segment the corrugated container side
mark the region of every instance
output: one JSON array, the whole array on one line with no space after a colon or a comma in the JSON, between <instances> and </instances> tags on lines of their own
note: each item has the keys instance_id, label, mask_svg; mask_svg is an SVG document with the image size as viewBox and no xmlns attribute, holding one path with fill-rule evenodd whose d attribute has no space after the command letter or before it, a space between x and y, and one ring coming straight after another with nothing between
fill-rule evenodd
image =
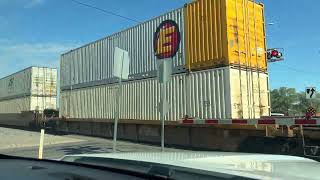
<instances>
[{"instance_id":1,"label":"corrugated container side","mask_svg":"<svg viewBox=\"0 0 320 180\"><path fill-rule=\"evenodd\" d=\"M231 103L233 111L233 117L246 118L250 117L251 118L258 118L261 116L269 116L270 106L268 99L269 98L268 83L268 75L264 73L259 73L250 71L246 71L231 69L230 73L231 81L231 87L232 91L231 98L232 96Z\"/></svg>"},{"instance_id":2,"label":"corrugated container side","mask_svg":"<svg viewBox=\"0 0 320 180\"><path fill-rule=\"evenodd\" d=\"M19 113L23 111L31 111L36 110L43 111L43 109L56 109L56 97L39 97L31 96L27 96L25 97L17 98L13 99L5 100L0 101L0 113Z\"/></svg>"},{"instance_id":3,"label":"corrugated container side","mask_svg":"<svg viewBox=\"0 0 320 180\"><path fill-rule=\"evenodd\" d=\"M56 103L57 100L56 97L46 97L36 96L32 96L31 99L30 106L30 110L36 110L43 111L45 109L55 109L57 108Z\"/></svg>"},{"instance_id":4,"label":"corrugated container side","mask_svg":"<svg viewBox=\"0 0 320 180\"><path fill-rule=\"evenodd\" d=\"M57 69L50 68L36 67L30 67L1 79L0 82L0 113L15 113L19 112L24 111L36 110L35 106L39 106L39 110L43 110L43 108L56 108L57 82ZM34 101L36 97L37 102ZM38 102L40 98L42 101Z\"/></svg>"},{"instance_id":5,"label":"corrugated container side","mask_svg":"<svg viewBox=\"0 0 320 180\"><path fill-rule=\"evenodd\" d=\"M28 68L13 74L0 79L0 99L15 98L27 95L30 95L31 91L30 92L31 84L31 68Z\"/></svg>"},{"instance_id":6,"label":"corrugated container side","mask_svg":"<svg viewBox=\"0 0 320 180\"><path fill-rule=\"evenodd\" d=\"M228 54L229 64L235 65L239 64L242 66L251 67L254 69L267 70L267 62L265 54L266 52L265 40L264 17L264 8L262 4L258 4L253 2L249 0L234 0L230 1L227 1L227 18L228 46Z\"/></svg>"},{"instance_id":7,"label":"corrugated container side","mask_svg":"<svg viewBox=\"0 0 320 180\"><path fill-rule=\"evenodd\" d=\"M229 65L226 64L227 58L227 49L226 16L226 0L199 0L186 5L185 10L186 15L185 24L186 35L187 65L189 70L206 68L215 67L223 65Z\"/></svg>"},{"instance_id":8,"label":"corrugated container side","mask_svg":"<svg viewBox=\"0 0 320 180\"><path fill-rule=\"evenodd\" d=\"M17 99L1 100L0 103L0 113L20 113L22 111L29 111L31 107L30 106L30 101L31 99L29 95L28 97L16 98Z\"/></svg>"},{"instance_id":9,"label":"corrugated container side","mask_svg":"<svg viewBox=\"0 0 320 180\"><path fill-rule=\"evenodd\" d=\"M187 65L189 70L205 69L230 65L234 66L249 67L253 69L266 71L267 69L265 38L264 22L263 5L255 3L249 0L199 0L186 5L185 9L186 17L185 22L186 35L185 37L187 54Z\"/></svg>"},{"instance_id":10,"label":"corrugated container side","mask_svg":"<svg viewBox=\"0 0 320 180\"><path fill-rule=\"evenodd\" d=\"M66 53L61 56L61 77L64 78L61 84L62 88L72 85L83 84L83 88L92 85L105 84L114 82L116 80L113 76L113 64L114 48L119 47L129 52L130 60L129 79L142 79L156 76L157 65L153 45L153 36L161 22L169 19L174 21L178 24L181 36L181 41L178 53L173 59L173 73L179 73L185 71L184 45L183 41L184 37L184 9L180 8L148 21L123 31L117 33L102 39Z\"/></svg>"},{"instance_id":11,"label":"corrugated container side","mask_svg":"<svg viewBox=\"0 0 320 180\"><path fill-rule=\"evenodd\" d=\"M187 114L190 116L204 118L257 118L263 115L267 115L269 109L267 85L267 74L260 73L259 78L260 83L258 83L258 73L241 70L241 75L242 83L239 83L239 70L226 67L222 68L194 72L188 75L184 74L174 75L167 87L166 92L170 110L166 116L166 120L179 120ZM117 84L113 84L94 87L77 89L61 92L61 115L74 118L102 118L113 119L114 117L116 90L117 92ZM152 78L148 79L126 82L123 85L121 98L121 119L127 119L152 120L159 120L159 118L160 86L157 78ZM242 93L239 92L242 88Z\"/></svg>"},{"instance_id":12,"label":"corrugated container side","mask_svg":"<svg viewBox=\"0 0 320 180\"><path fill-rule=\"evenodd\" d=\"M63 54L65 55L61 55L60 62L60 86L64 86L68 84L68 77L69 77L71 76L67 76L67 72L71 73L70 72L70 71L67 66L66 63L68 54Z\"/></svg>"},{"instance_id":13,"label":"corrugated container side","mask_svg":"<svg viewBox=\"0 0 320 180\"><path fill-rule=\"evenodd\" d=\"M65 69L64 60L63 56L65 55L61 55L60 58L60 62L59 60L60 64L60 77L59 82L60 80L60 86L64 86L65 84L65 76L64 78L65 73L61 73L67 71Z\"/></svg>"},{"instance_id":14,"label":"corrugated container side","mask_svg":"<svg viewBox=\"0 0 320 180\"><path fill-rule=\"evenodd\" d=\"M57 69L48 68L38 67L32 67L31 78L31 93L32 95L43 96L56 96L57 94Z\"/></svg>"}]
</instances>

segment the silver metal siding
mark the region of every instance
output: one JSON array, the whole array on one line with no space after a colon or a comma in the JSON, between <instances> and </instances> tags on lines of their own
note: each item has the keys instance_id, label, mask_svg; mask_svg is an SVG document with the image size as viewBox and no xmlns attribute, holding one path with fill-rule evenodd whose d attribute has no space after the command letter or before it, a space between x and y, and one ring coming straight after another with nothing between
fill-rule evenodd
<instances>
[{"instance_id":1,"label":"silver metal siding","mask_svg":"<svg viewBox=\"0 0 320 180\"><path fill-rule=\"evenodd\" d=\"M32 111L37 109L37 107L39 107L38 110L42 111L43 109L48 108L56 108L56 97L39 97L29 96L25 96L25 97L10 99L2 101L0 101L0 113L19 113L22 111Z\"/></svg>"},{"instance_id":2,"label":"silver metal siding","mask_svg":"<svg viewBox=\"0 0 320 180\"><path fill-rule=\"evenodd\" d=\"M81 67L81 63L80 54L77 50L75 53L76 62L78 62L74 65L76 66L75 69L75 74L76 72L75 78L75 82L73 83L78 84L79 84L81 75L80 73Z\"/></svg>"},{"instance_id":3,"label":"silver metal siding","mask_svg":"<svg viewBox=\"0 0 320 180\"><path fill-rule=\"evenodd\" d=\"M0 99L3 98L15 96L18 96L24 94L30 94L31 92L31 68L29 68L22 71L15 73L4 78L0 79ZM11 81L12 83L9 82ZM10 88L9 86L10 84Z\"/></svg>"},{"instance_id":4,"label":"silver metal siding","mask_svg":"<svg viewBox=\"0 0 320 180\"><path fill-rule=\"evenodd\" d=\"M113 79L113 59L114 47L118 46L123 49L128 50L131 62L130 63L129 74L130 79L142 79L156 76L157 63L153 48L153 36L158 25L164 20L171 19L175 21L179 25L181 36L181 41L179 50L177 54L173 59L174 73L184 72L185 63L184 56L184 15L183 7L148 21L123 31L117 33L69 52L61 56L61 78L62 76L61 87L65 87L78 84L93 84L100 80L110 80L106 83L111 83Z\"/></svg>"},{"instance_id":5,"label":"silver metal siding","mask_svg":"<svg viewBox=\"0 0 320 180\"><path fill-rule=\"evenodd\" d=\"M244 95L240 98L239 93L240 84L237 75L239 71L228 67L190 73L190 75L184 74L174 75L166 90L167 92L167 98L170 108L165 120L178 120L188 113L191 117L210 118L252 118L268 114L269 106L267 84L267 74L260 74L261 92L256 92L258 83L254 83L253 90L249 90L243 89ZM78 95L70 97L80 99L73 102L71 106L64 104L69 102L65 95L69 95L71 91L63 91L61 96L63 101L61 109L62 115L69 117L80 118L102 118L113 119L115 107L115 96L117 88L117 84L109 84L96 87L76 89L71 92ZM159 120L159 111L158 107L160 92L160 86L156 77L148 79L125 82L123 85L121 104L121 119L127 119L154 120ZM246 92L251 96L255 96L255 103L248 104L255 110L255 115L246 108L241 108L242 114L239 114L237 107L243 97L246 101ZM257 81L257 73L254 73L254 78L247 77L245 71L242 71L242 78L247 78L250 85L252 81ZM262 98L261 102L265 107L259 108L257 101L260 93ZM68 116L68 107L73 108L71 116ZM187 83L188 78L190 78L190 84ZM244 83L243 88L247 87Z\"/></svg>"},{"instance_id":6,"label":"silver metal siding","mask_svg":"<svg viewBox=\"0 0 320 180\"><path fill-rule=\"evenodd\" d=\"M63 56L65 55L61 55L60 57L60 81L59 79L60 83L60 86L63 86L64 84L64 77L62 76L66 73L61 73L61 72L65 71L64 66L64 61Z\"/></svg>"},{"instance_id":7,"label":"silver metal siding","mask_svg":"<svg viewBox=\"0 0 320 180\"><path fill-rule=\"evenodd\" d=\"M31 98L29 95L28 97L24 97L20 98L6 100L4 101L0 101L0 113L20 113L22 111L30 111L30 102Z\"/></svg>"}]
</instances>

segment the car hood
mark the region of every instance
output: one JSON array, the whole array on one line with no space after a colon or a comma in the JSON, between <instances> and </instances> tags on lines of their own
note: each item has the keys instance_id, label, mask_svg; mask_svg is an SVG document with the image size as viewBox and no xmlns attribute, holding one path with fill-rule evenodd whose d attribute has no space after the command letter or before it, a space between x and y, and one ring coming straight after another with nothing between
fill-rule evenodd
<instances>
[{"instance_id":1,"label":"car hood","mask_svg":"<svg viewBox=\"0 0 320 180\"><path fill-rule=\"evenodd\" d=\"M149 152L147 153L114 153L92 154L68 155L61 159L64 161L69 161L77 157L84 157L107 158L145 162L162 164L208 171L229 174L251 178L264 179L316 179L320 174L320 163L316 161L300 157L280 155L252 154L244 153L214 152Z\"/></svg>"}]
</instances>

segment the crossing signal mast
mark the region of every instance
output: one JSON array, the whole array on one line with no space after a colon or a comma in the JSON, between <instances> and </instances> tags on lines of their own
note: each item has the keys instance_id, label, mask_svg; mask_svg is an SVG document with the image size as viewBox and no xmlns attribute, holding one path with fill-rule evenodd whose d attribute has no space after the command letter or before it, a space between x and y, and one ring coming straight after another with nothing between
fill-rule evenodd
<instances>
[{"instance_id":1,"label":"crossing signal mast","mask_svg":"<svg viewBox=\"0 0 320 180\"><path fill-rule=\"evenodd\" d=\"M267 52L267 58L268 62L273 62L282 61L284 60L283 56L284 54L284 50L281 48L271 48L273 49L268 49Z\"/></svg>"}]
</instances>

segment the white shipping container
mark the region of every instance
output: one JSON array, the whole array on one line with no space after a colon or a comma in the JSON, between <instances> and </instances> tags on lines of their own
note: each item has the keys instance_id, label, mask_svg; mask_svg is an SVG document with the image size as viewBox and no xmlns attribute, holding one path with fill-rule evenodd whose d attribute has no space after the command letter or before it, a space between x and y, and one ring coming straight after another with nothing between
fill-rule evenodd
<instances>
[{"instance_id":1,"label":"white shipping container","mask_svg":"<svg viewBox=\"0 0 320 180\"><path fill-rule=\"evenodd\" d=\"M0 101L0 114L3 113L19 113L23 111L32 111L37 110L42 111L45 109L56 109L56 97L42 97L26 96L28 97L17 98L13 99L5 100Z\"/></svg>"},{"instance_id":2,"label":"white shipping container","mask_svg":"<svg viewBox=\"0 0 320 180\"><path fill-rule=\"evenodd\" d=\"M41 97L33 96L31 97L30 110L36 110L43 111L45 109L56 109L57 107L57 101L56 97Z\"/></svg>"},{"instance_id":3,"label":"white shipping container","mask_svg":"<svg viewBox=\"0 0 320 180\"><path fill-rule=\"evenodd\" d=\"M36 67L32 67L32 70L31 75L32 73L31 80L31 93L32 95L43 96L56 96L57 94L57 69L49 68Z\"/></svg>"},{"instance_id":4,"label":"white shipping container","mask_svg":"<svg viewBox=\"0 0 320 180\"><path fill-rule=\"evenodd\" d=\"M3 100L28 96L32 95L41 96L57 96L57 69L41 67L31 67L18 72L0 79L0 100Z\"/></svg>"},{"instance_id":5,"label":"white shipping container","mask_svg":"<svg viewBox=\"0 0 320 180\"><path fill-rule=\"evenodd\" d=\"M167 99L170 105L169 111L165 120L178 120L188 114L189 116L203 118L256 118L269 115L270 109L268 86L268 75L263 73L234 69L228 67L203 71L193 72L188 75L186 73L173 75L171 80L166 89ZM72 118L99 118L114 119L115 101L117 88L117 84L111 84L85 88L62 91L60 102L60 115ZM121 119L156 120L160 120L158 105L160 98L160 86L157 78L150 78L148 79L125 82L123 88L121 99Z\"/></svg>"},{"instance_id":6,"label":"white shipping container","mask_svg":"<svg viewBox=\"0 0 320 180\"><path fill-rule=\"evenodd\" d=\"M113 64L114 48L118 47L129 52L130 62L129 72L130 71L129 79L142 79L148 77L156 76L156 67L157 67L153 44L154 34L158 26L165 20L172 20L176 22L179 28L181 39L179 50L173 60L173 73L185 72L184 43L183 44L184 35L184 12L183 8L180 8L148 21L118 33L112 35L77 49L73 50L62 55L60 63L61 69L61 85L62 89L72 85L82 85L84 86L110 83L114 81L113 72Z\"/></svg>"}]
</instances>

